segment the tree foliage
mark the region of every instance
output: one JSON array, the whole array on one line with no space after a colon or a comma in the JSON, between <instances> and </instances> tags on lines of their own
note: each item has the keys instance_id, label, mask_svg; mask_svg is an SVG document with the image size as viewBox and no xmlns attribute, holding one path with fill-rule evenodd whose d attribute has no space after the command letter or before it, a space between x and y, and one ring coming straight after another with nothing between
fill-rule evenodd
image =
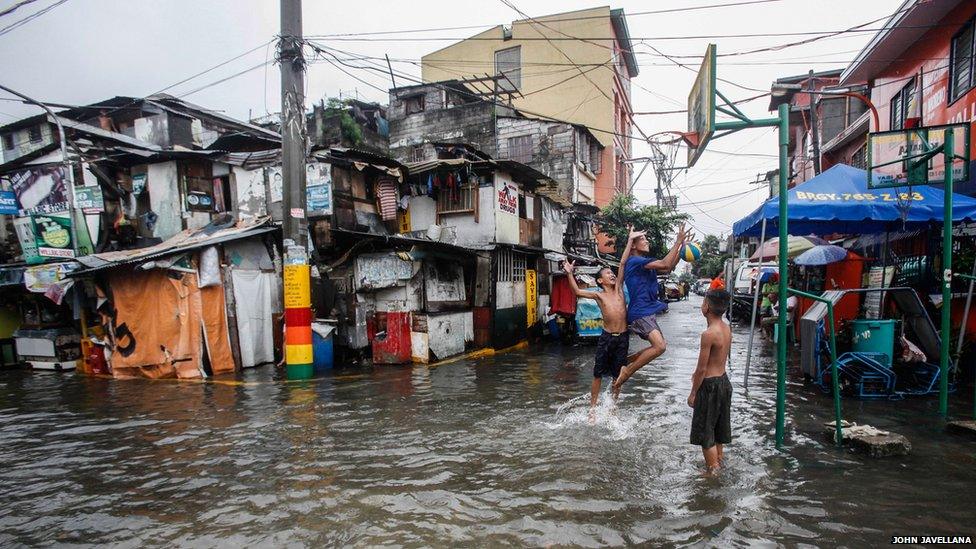
<instances>
[{"instance_id":1,"label":"tree foliage","mask_svg":"<svg viewBox=\"0 0 976 549\"><path fill-rule=\"evenodd\" d=\"M350 109L347 102L337 98L329 98L326 100L325 111L327 116L337 116L339 120L340 131L342 139L350 146L354 147L359 146L363 143L363 136L361 127L358 125L350 113Z\"/></svg>"},{"instance_id":2,"label":"tree foliage","mask_svg":"<svg viewBox=\"0 0 976 549\"><path fill-rule=\"evenodd\" d=\"M718 271L722 269L726 260L732 256L728 253L724 254L720 252L720 245L721 241L719 237L714 235L706 235L700 240L699 245L702 251L702 256L700 260L693 265L692 270L696 277L701 278L705 277L710 278L714 277Z\"/></svg>"},{"instance_id":3,"label":"tree foliage","mask_svg":"<svg viewBox=\"0 0 976 549\"><path fill-rule=\"evenodd\" d=\"M686 214L649 205L640 205L633 195L618 194L602 210L599 217L600 230L614 239L616 250L621 251L625 247L628 234L628 226L633 225L636 230L646 231L651 255L657 257L664 257L673 242L671 238L678 224L688 218Z\"/></svg>"}]
</instances>

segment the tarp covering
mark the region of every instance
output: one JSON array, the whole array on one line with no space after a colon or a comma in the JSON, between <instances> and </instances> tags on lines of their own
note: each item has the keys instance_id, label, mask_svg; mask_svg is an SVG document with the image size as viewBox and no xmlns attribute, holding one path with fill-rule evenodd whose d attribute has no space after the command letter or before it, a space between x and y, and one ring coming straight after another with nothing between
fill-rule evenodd
<instances>
[{"instance_id":1,"label":"tarp covering","mask_svg":"<svg viewBox=\"0 0 976 549\"><path fill-rule=\"evenodd\" d=\"M885 189L867 189L867 171L839 164L788 191L788 229L790 234L798 235L835 233L866 234L915 228L934 222L943 222L944 198L943 190L925 185ZM772 197L751 213L733 225L734 236L759 236L763 219L768 220L767 233L775 233L779 216L779 197ZM954 193L953 198L953 221L976 220L976 199ZM903 217L904 205L908 205L907 216Z\"/></svg>"},{"instance_id":2,"label":"tarp covering","mask_svg":"<svg viewBox=\"0 0 976 549\"><path fill-rule=\"evenodd\" d=\"M109 338L110 364L114 376L160 378L168 377L191 378L202 376L203 356L206 351L214 374L233 372L234 366L230 346L222 285L200 289L195 274L166 272L161 270L133 271L116 270L107 276L106 301L99 309Z\"/></svg>"},{"instance_id":3,"label":"tarp covering","mask_svg":"<svg viewBox=\"0 0 976 549\"><path fill-rule=\"evenodd\" d=\"M233 269L232 274L232 281L236 311L242 367L250 367L274 361L273 325L275 280L277 275L273 272L264 272L253 270Z\"/></svg>"}]
</instances>

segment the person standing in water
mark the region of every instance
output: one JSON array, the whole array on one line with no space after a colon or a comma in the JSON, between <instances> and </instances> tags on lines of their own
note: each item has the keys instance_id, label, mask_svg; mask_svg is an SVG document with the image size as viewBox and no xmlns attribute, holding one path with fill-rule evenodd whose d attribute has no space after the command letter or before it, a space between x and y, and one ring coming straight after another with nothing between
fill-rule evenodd
<instances>
[{"instance_id":1,"label":"person standing in water","mask_svg":"<svg viewBox=\"0 0 976 549\"><path fill-rule=\"evenodd\" d=\"M667 347L666 341L656 320L656 316L667 309L667 305L660 300L657 275L671 272L679 261L679 249L685 243L690 241L693 235L681 224L674 244L663 259L650 258L650 247L646 236L639 236L633 243L634 255L626 260L624 272L624 276L630 300L627 312L627 320L633 333L649 342L650 346L628 357L628 364L622 369L614 384L614 390L618 393L623 383L637 371L665 352Z\"/></svg>"},{"instance_id":2,"label":"person standing in water","mask_svg":"<svg viewBox=\"0 0 976 549\"><path fill-rule=\"evenodd\" d=\"M730 296L725 290L711 290L706 295L700 309L707 322L707 328L701 335L701 345L697 366L692 376L692 387L686 403L694 409L689 443L701 447L708 471L713 472L717 470L723 457L723 445L731 442L731 426L730 417L732 386L726 372L726 364L729 358L731 343L731 330L722 318L729 306Z\"/></svg>"},{"instance_id":3,"label":"person standing in water","mask_svg":"<svg viewBox=\"0 0 976 549\"><path fill-rule=\"evenodd\" d=\"M632 246L637 239L644 238L644 232L635 232L630 226L628 242L625 248L616 274L608 267L601 268L598 274L597 283L603 291L599 292L584 291L579 288L574 275L574 263L568 260L564 262L564 269L567 274L569 283L576 296L595 300L599 305L603 320L603 331L598 340L591 387L591 417L598 400L603 376L609 376L614 380L618 378L622 367L626 365L628 357L629 337L627 326L627 307L623 292L623 272ZM615 400L619 392L615 387L613 394Z\"/></svg>"}]
</instances>

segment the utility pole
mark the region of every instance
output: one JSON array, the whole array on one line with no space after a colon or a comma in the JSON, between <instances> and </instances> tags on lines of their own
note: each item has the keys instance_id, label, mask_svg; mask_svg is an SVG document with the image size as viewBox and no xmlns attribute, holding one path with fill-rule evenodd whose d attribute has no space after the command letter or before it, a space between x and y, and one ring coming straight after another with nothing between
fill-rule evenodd
<instances>
[{"instance_id":1,"label":"utility pole","mask_svg":"<svg viewBox=\"0 0 976 549\"><path fill-rule=\"evenodd\" d=\"M280 7L281 29L278 50L278 60L281 72L281 117L283 194L282 225L284 260L285 352L286 372L288 379L306 379L312 377L313 369L311 322L310 272L308 246L306 210L306 179L307 131L304 104L304 79L305 61L303 55L302 0L281 0Z\"/></svg>"},{"instance_id":2,"label":"utility pole","mask_svg":"<svg viewBox=\"0 0 976 549\"><path fill-rule=\"evenodd\" d=\"M821 162L819 136L818 130L819 120L815 96L814 77L814 71L811 69L808 74L808 84L809 98L811 117L811 136L813 152L813 162L815 175L820 175L821 171Z\"/></svg>"}]
</instances>

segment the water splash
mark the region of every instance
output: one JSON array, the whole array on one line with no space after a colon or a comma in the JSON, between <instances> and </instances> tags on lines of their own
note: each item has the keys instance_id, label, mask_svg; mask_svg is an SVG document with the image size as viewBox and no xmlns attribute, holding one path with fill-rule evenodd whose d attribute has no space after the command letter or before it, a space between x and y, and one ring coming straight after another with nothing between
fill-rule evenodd
<instances>
[{"instance_id":1,"label":"water splash","mask_svg":"<svg viewBox=\"0 0 976 549\"><path fill-rule=\"evenodd\" d=\"M629 438L637 432L637 418L632 412L619 408L620 400L614 403L609 386L600 395L597 405L591 412L589 393L585 393L559 405L552 420L543 422L544 426L551 430L584 427L590 428L612 440L623 440Z\"/></svg>"}]
</instances>

